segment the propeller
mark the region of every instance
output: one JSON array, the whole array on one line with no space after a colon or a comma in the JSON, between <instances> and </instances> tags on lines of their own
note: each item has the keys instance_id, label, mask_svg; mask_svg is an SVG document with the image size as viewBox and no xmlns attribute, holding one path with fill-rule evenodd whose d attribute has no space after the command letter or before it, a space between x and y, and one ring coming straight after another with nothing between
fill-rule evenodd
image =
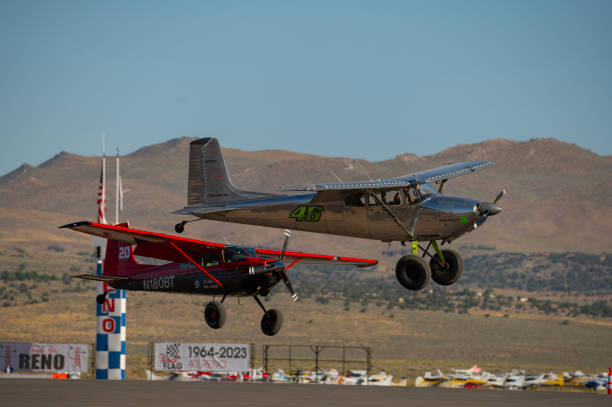
<instances>
[{"instance_id":1,"label":"propeller","mask_svg":"<svg viewBox=\"0 0 612 407\"><path fill-rule=\"evenodd\" d=\"M283 264L282 268L280 268L279 273L281 277L288 289L291 294L292 301L298 301L299 297L292 285L286 273L287 268L284 265L284 261L285 254L288 244L288 242L291 236L291 232L289 230L285 229L284 233L285 237L282 248L279 261Z\"/></svg>"},{"instance_id":2,"label":"propeller","mask_svg":"<svg viewBox=\"0 0 612 407\"><path fill-rule=\"evenodd\" d=\"M505 188L501 190L496 197L493 202L493 204L495 204L506 194L506 190Z\"/></svg>"},{"instance_id":3,"label":"propeller","mask_svg":"<svg viewBox=\"0 0 612 407\"><path fill-rule=\"evenodd\" d=\"M489 216L496 215L503 210L495 204L506 194L506 189L502 189L495 198L492 203L483 201L478 203L478 211L480 218L476 221L476 225L479 226L483 224Z\"/></svg>"}]
</instances>

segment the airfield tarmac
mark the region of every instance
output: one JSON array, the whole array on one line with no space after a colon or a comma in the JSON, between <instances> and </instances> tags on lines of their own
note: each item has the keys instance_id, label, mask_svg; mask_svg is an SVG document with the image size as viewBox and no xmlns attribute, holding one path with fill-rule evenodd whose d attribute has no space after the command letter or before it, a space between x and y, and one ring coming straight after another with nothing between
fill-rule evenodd
<instances>
[{"instance_id":1,"label":"airfield tarmac","mask_svg":"<svg viewBox=\"0 0 612 407\"><path fill-rule=\"evenodd\" d=\"M108 381L84 380L0 379L0 398L4 406L102 406L117 405L154 407L159 406L264 406L268 407L305 406L433 406L445 407L504 406L518 405L522 407L533 406L610 406L612 396L598 394L538 391L507 391L398 387L313 385L293 384L172 382L164 381Z\"/></svg>"}]
</instances>

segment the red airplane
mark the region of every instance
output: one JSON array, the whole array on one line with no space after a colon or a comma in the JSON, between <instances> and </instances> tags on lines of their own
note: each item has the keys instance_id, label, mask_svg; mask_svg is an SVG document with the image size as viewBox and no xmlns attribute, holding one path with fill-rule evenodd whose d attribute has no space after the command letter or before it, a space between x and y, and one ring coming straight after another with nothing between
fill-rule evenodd
<instances>
[{"instance_id":1,"label":"red airplane","mask_svg":"<svg viewBox=\"0 0 612 407\"><path fill-rule=\"evenodd\" d=\"M220 329L227 318L223 303L227 296L253 297L264 313L260 326L264 334L273 336L281 329L283 320L281 312L274 309L266 310L258 296L266 296L279 281L283 280L295 302L299 298L285 272L297 263L353 265L360 267L369 267L377 264L376 260L341 257L286 251L290 233L286 231L282 250L257 249L196 240L128 228L128 224L110 225L84 221L59 226L108 239L102 276L86 274L76 275L72 277L107 282L112 288L129 290L174 292L218 296L222 296L221 302L212 301L205 305L204 319L211 328ZM148 265L136 263L134 255L164 260L171 262L163 265ZM105 294L99 294L96 299L99 304L105 302ZM286 266L285 261L291 262Z\"/></svg>"}]
</instances>

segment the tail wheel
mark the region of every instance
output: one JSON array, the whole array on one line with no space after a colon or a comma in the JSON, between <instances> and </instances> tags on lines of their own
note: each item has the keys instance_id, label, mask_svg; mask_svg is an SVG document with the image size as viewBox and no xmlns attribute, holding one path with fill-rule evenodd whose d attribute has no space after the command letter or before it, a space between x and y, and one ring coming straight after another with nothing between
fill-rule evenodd
<instances>
[{"instance_id":1,"label":"tail wheel","mask_svg":"<svg viewBox=\"0 0 612 407\"><path fill-rule=\"evenodd\" d=\"M275 309L271 309L266 312L263 316L261 322L261 328L264 334L269 336L273 336L277 334L280 330L282 326L283 322L283 317L281 312Z\"/></svg>"},{"instance_id":2,"label":"tail wheel","mask_svg":"<svg viewBox=\"0 0 612 407\"><path fill-rule=\"evenodd\" d=\"M396 278L402 286L410 290L419 290L425 287L429 282L431 278L431 272L430 267L423 258L415 255L408 255L401 258L396 265Z\"/></svg>"},{"instance_id":3,"label":"tail wheel","mask_svg":"<svg viewBox=\"0 0 612 407\"><path fill-rule=\"evenodd\" d=\"M208 326L214 329L219 329L224 325L226 318L226 313L225 308L220 302L214 301L206 304L204 311L204 319Z\"/></svg>"},{"instance_id":4,"label":"tail wheel","mask_svg":"<svg viewBox=\"0 0 612 407\"><path fill-rule=\"evenodd\" d=\"M99 304L103 304L105 302L106 294L100 294L96 296L96 302Z\"/></svg>"},{"instance_id":5,"label":"tail wheel","mask_svg":"<svg viewBox=\"0 0 612 407\"><path fill-rule=\"evenodd\" d=\"M445 286L454 284L461 276L463 269L463 261L459 253L452 249L446 249L441 251L445 262L443 266L436 255L433 256L429 263L431 270L432 279L437 283Z\"/></svg>"}]
</instances>

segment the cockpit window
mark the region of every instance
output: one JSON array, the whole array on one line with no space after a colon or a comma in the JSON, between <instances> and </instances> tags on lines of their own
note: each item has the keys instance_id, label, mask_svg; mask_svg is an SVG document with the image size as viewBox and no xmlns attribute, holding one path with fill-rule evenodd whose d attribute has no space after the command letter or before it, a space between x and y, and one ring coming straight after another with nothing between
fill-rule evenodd
<instances>
[{"instance_id":1,"label":"cockpit window","mask_svg":"<svg viewBox=\"0 0 612 407\"><path fill-rule=\"evenodd\" d=\"M434 195L438 194L438 192L436 188L432 185L428 183L424 183L420 185L420 189L422 193L424 196L429 195Z\"/></svg>"},{"instance_id":2,"label":"cockpit window","mask_svg":"<svg viewBox=\"0 0 612 407\"><path fill-rule=\"evenodd\" d=\"M403 191L406 201L410 204L419 202L425 198L429 196L438 194L436 188L430 184L426 183L411 185L409 187L403 188L402 192Z\"/></svg>"},{"instance_id":3,"label":"cockpit window","mask_svg":"<svg viewBox=\"0 0 612 407\"><path fill-rule=\"evenodd\" d=\"M401 204L400 194L400 190L389 190L385 191L382 191L376 194L379 199L386 205L390 206L399 205ZM378 201L375 203L378 204Z\"/></svg>"},{"instance_id":4,"label":"cockpit window","mask_svg":"<svg viewBox=\"0 0 612 407\"><path fill-rule=\"evenodd\" d=\"M361 207L365 206L365 199L362 193L360 192L356 192L358 193L352 193L345 196L344 201L347 206L352 206Z\"/></svg>"},{"instance_id":5,"label":"cockpit window","mask_svg":"<svg viewBox=\"0 0 612 407\"><path fill-rule=\"evenodd\" d=\"M253 249L249 248L233 246L230 246L223 249L223 253L224 259L226 263L235 262L247 257L257 257Z\"/></svg>"},{"instance_id":6,"label":"cockpit window","mask_svg":"<svg viewBox=\"0 0 612 407\"><path fill-rule=\"evenodd\" d=\"M404 197L405 197L407 203L411 204L417 202L421 197L421 195L419 190L418 185L416 187L412 185L411 186L403 188Z\"/></svg>"},{"instance_id":7,"label":"cockpit window","mask_svg":"<svg viewBox=\"0 0 612 407\"><path fill-rule=\"evenodd\" d=\"M201 260L201 264L203 267L210 266L218 265L219 263L219 253L215 252L213 253L208 253L203 255Z\"/></svg>"}]
</instances>

